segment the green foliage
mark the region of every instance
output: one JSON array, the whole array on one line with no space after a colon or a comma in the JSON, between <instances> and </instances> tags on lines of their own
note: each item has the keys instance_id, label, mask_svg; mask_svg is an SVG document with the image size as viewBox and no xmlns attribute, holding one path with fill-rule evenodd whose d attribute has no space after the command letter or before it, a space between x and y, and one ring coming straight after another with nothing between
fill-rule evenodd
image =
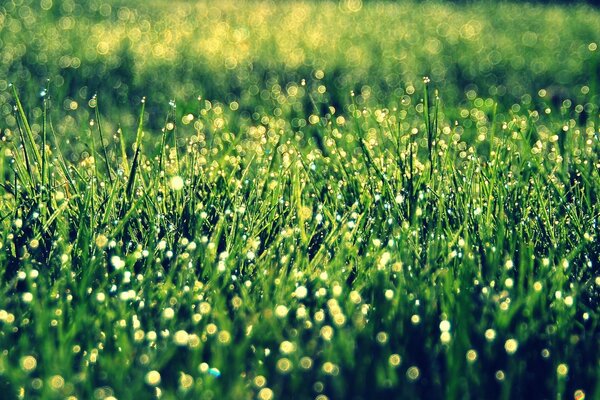
<instances>
[{"instance_id":1,"label":"green foliage","mask_svg":"<svg viewBox=\"0 0 600 400\"><path fill-rule=\"evenodd\" d=\"M45 398L82 397L150 398L160 392L164 398L314 397L321 393L331 398L408 396L434 398L481 398L495 392L499 398L572 396L579 389L591 395L597 390L598 267L599 164L594 108L589 114L574 108L531 110L525 113L500 109L492 101L475 98L469 108L448 109L437 96L423 103L412 97L393 109L350 106L347 114L334 110L309 116L303 129L294 129L287 114L263 112L254 125L223 104L205 102L196 114L176 120L174 103L165 122L160 148L143 147L143 107L134 153L127 169L119 142L105 142L95 124L85 140L92 151L78 163L66 160L54 142L42 151L23 134L5 129L4 181L1 224L0 375L7 390ZM36 148L48 171L44 185L31 148ZM16 117L20 132L33 125L20 110ZM454 123L445 114L455 112L460 116ZM318 91L301 95L317 99Z\"/></svg>"},{"instance_id":2,"label":"green foliage","mask_svg":"<svg viewBox=\"0 0 600 400\"><path fill-rule=\"evenodd\" d=\"M600 271L600 162L597 34L599 17L591 8L478 3L474 5L360 2L230 2L218 6L188 2L148 2L136 9L124 2L13 1L0 6L0 225L0 397L56 399L339 398L429 398L433 399L596 398L600 395L599 339ZM51 77L36 97L42 77Z\"/></svg>"}]
</instances>

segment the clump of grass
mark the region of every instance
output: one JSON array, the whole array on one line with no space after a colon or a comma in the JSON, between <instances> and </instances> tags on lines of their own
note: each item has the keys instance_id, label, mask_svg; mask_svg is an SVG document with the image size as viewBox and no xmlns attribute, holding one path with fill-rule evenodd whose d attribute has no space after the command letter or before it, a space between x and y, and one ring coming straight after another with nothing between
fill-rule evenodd
<instances>
[{"instance_id":1,"label":"clump of grass","mask_svg":"<svg viewBox=\"0 0 600 400\"><path fill-rule=\"evenodd\" d=\"M303 118L302 128L292 127L293 109L280 102L251 119L217 101L203 103L198 112L178 114L173 104L160 134L145 129L145 102L141 104L135 142L122 133L107 141L98 109L101 98L94 98L95 125L81 137L87 155L74 162L56 134L48 107L43 108L42 148L14 89L17 129L3 129L0 247L0 384L7 397L75 398L316 398L382 398L400 396L423 398L498 398L597 396L599 371L595 355L598 346L599 176L597 122L592 112L583 124L568 110L502 111L491 99L473 98L467 107L449 107L437 97L430 108L427 81L422 102L414 96L393 109L353 105L344 111L314 102L314 114Z\"/></svg>"}]
</instances>

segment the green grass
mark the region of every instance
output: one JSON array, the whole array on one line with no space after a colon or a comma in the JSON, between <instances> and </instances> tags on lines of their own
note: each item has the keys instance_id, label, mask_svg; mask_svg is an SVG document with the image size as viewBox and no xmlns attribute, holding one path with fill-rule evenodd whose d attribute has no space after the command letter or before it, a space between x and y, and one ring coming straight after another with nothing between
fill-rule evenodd
<instances>
[{"instance_id":1,"label":"green grass","mask_svg":"<svg viewBox=\"0 0 600 400\"><path fill-rule=\"evenodd\" d=\"M598 93L600 11L585 5L549 6L515 3L477 2L459 5L443 2L366 2L356 11L356 1L280 2L222 1L217 8L212 2L172 1L147 1L133 6L131 2L94 0L81 4L74 1L11 0L0 7L0 45L4 44L0 62L0 91L13 82L33 93L39 90L46 77L53 80L54 92L60 100L75 100L81 108L95 92L104 98L104 111L113 114L113 122L122 122L119 114L132 111L143 95L161 104L177 97L180 108L193 112L196 96L228 102L236 100L248 108L271 97L272 88L277 85L284 91L288 83L311 77L318 70L325 71L324 83L330 90L325 95L337 106L347 105L347 92L355 90L358 100L389 107L391 102L403 96L409 84L417 85L422 76L429 76L448 101L457 104L468 90L509 102L520 101L522 96L534 95L544 87L555 101L580 96L579 86L589 85L593 94ZM9 97L0 92L0 114L3 118L10 114ZM60 108L70 109L68 101Z\"/></svg>"},{"instance_id":2,"label":"green grass","mask_svg":"<svg viewBox=\"0 0 600 400\"><path fill-rule=\"evenodd\" d=\"M88 157L76 163L69 161L54 140L53 123L43 113L45 152L34 139L24 110L17 106L18 131L4 130L2 229L0 323L0 377L6 393L46 398L114 396L121 399L151 397L157 390L166 398L216 398L277 397L386 397L394 393L421 398L483 398L493 391L498 398L571 396L580 389L592 398L598 395L598 267L600 251L598 237L599 144L593 116L585 119L573 109L506 112L479 98L456 123L444 117L446 107L437 97L426 102L416 100L392 110L350 107L348 115L340 112L309 116L307 127L297 132L285 119L264 112L259 123L230 131L240 114L220 104L204 103L197 114L176 120L175 104L168 113L158 151L144 142L144 103L132 157L121 151L131 146L125 135L110 141L95 122L79 138L89 150Z\"/></svg>"},{"instance_id":3,"label":"green grass","mask_svg":"<svg viewBox=\"0 0 600 400\"><path fill-rule=\"evenodd\" d=\"M218 8L189 2L151 2L135 9L119 1L86 3L16 0L0 9L0 132L0 398L51 399L273 399L408 398L429 399L600 398L600 274L600 160L598 76L598 11L587 6L568 7L478 3L469 5L364 2L360 11L349 11L360 2L226 3Z\"/></svg>"}]
</instances>

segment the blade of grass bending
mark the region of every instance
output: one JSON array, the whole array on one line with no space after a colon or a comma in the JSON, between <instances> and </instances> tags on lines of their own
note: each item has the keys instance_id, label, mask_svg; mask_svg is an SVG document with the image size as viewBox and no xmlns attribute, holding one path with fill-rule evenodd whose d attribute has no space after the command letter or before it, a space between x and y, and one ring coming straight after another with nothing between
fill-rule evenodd
<instances>
[{"instance_id":1,"label":"blade of grass bending","mask_svg":"<svg viewBox=\"0 0 600 400\"><path fill-rule=\"evenodd\" d=\"M126 145L122 130L120 126L117 131L119 138L121 154L123 172L128 175L130 171L129 165L128 163L126 149Z\"/></svg>"},{"instance_id":2,"label":"blade of grass bending","mask_svg":"<svg viewBox=\"0 0 600 400\"><path fill-rule=\"evenodd\" d=\"M34 183L33 173L31 167L31 162L30 164L27 148L23 134L23 129L22 131L21 125L17 119L17 125L21 142L23 147L24 163L26 170L27 175L29 178L29 182L33 191L34 187ZM18 162L20 157L18 159L19 152L18 154L18 149L15 149L15 161ZM21 181L24 183L26 181Z\"/></svg>"},{"instance_id":3,"label":"blade of grass bending","mask_svg":"<svg viewBox=\"0 0 600 400\"><path fill-rule=\"evenodd\" d=\"M23 132L22 122L19 120L19 116L16 113L18 108L14 107L13 112L13 116L15 119L17 127L17 131L19 135L19 138L23 151L24 160L21 159L21 155L17 146L15 148L14 154L15 162L21 161L23 167L30 181L33 189L33 179L28 153L27 146ZM22 182L25 183L25 181Z\"/></svg>"},{"instance_id":4,"label":"blade of grass bending","mask_svg":"<svg viewBox=\"0 0 600 400\"><path fill-rule=\"evenodd\" d=\"M140 152L142 135L143 131L143 120L145 108L145 96L142 100L142 105L140 115L138 128L136 136L135 149L134 157L132 161L131 171L129 176L127 185L126 190L126 197L128 201L130 201L135 181L138 165L138 160Z\"/></svg>"},{"instance_id":5,"label":"blade of grass bending","mask_svg":"<svg viewBox=\"0 0 600 400\"><path fill-rule=\"evenodd\" d=\"M96 121L98 125L98 129L100 137L100 142L102 147L104 159L105 159L105 164L110 184L113 185L112 175L112 171L109 164L108 160L108 156L106 146L104 142L103 135L101 120L99 110L98 99L97 95L94 95L95 103L94 109Z\"/></svg>"},{"instance_id":6,"label":"blade of grass bending","mask_svg":"<svg viewBox=\"0 0 600 400\"><path fill-rule=\"evenodd\" d=\"M41 166L42 170L41 177L42 187L46 184L48 178L47 175L47 154L46 150L47 142L47 121L48 105L48 101L44 96L43 105L43 114L42 137L42 164ZM47 87L46 92L47 94L48 89Z\"/></svg>"},{"instance_id":7,"label":"blade of grass bending","mask_svg":"<svg viewBox=\"0 0 600 400\"><path fill-rule=\"evenodd\" d=\"M32 148L33 153L36 161L41 167L42 163L42 158L38 148L36 147L32 131L25 113L21 102L16 89L15 86L12 86L14 98L15 98L17 108L20 117L23 123L25 132L28 140Z\"/></svg>"},{"instance_id":8,"label":"blade of grass bending","mask_svg":"<svg viewBox=\"0 0 600 400\"><path fill-rule=\"evenodd\" d=\"M427 133L427 138L428 154L430 165L430 176L434 175L433 174L433 133L430 119L429 110L429 95L428 90L429 78L425 77L423 78L424 86L423 110L424 120L425 124Z\"/></svg>"}]
</instances>

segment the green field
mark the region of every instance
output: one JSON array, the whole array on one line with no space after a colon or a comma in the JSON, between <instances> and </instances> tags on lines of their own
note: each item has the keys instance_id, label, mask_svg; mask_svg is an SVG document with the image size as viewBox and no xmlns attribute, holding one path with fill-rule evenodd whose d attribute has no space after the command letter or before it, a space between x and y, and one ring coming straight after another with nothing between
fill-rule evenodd
<instances>
[{"instance_id":1,"label":"green field","mask_svg":"<svg viewBox=\"0 0 600 400\"><path fill-rule=\"evenodd\" d=\"M0 6L0 396L9 399L462 399L600 399L600 133L600 11L590 6L479 2L385 2L369 1L237 2L147 1L140 5L125 1L11 0Z\"/></svg>"}]
</instances>

